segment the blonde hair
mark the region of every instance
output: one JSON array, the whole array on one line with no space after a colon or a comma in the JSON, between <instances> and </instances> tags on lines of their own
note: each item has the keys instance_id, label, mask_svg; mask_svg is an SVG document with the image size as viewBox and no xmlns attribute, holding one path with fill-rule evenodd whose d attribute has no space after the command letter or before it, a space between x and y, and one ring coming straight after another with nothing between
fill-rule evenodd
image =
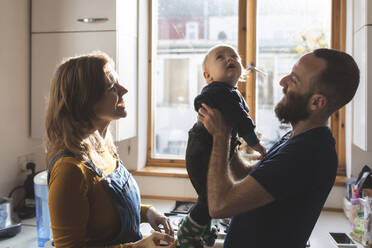
<instances>
[{"instance_id":1,"label":"blonde hair","mask_svg":"<svg viewBox=\"0 0 372 248\"><path fill-rule=\"evenodd\" d=\"M50 92L46 116L46 160L49 170L49 165L54 156L62 149L66 149L73 153L80 161L85 162L91 160L96 161L100 150L107 148L113 156L117 156L117 151L112 139L110 131L106 130L103 138L94 127L92 121L95 117L93 107L102 97L107 87L106 78L114 67L114 62L109 56L100 51L89 54L70 58L63 62L57 69L51 81Z\"/></svg>"},{"instance_id":2,"label":"blonde hair","mask_svg":"<svg viewBox=\"0 0 372 248\"><path fill-rule=\"evenodd\" d=\"M218 48L222 47L226 47L230 48L238 55L241 66L242 72L239 78L239 81L245 82L246 81L246 77L248 73L248 69L244 68L241 62L241 58L239 54L236 49L232 46L227 44L217 44L209 49L204 58L202 62L202 71L205 72L207 71L207 63L210 53Z\"/></svg>"}]
</instances>

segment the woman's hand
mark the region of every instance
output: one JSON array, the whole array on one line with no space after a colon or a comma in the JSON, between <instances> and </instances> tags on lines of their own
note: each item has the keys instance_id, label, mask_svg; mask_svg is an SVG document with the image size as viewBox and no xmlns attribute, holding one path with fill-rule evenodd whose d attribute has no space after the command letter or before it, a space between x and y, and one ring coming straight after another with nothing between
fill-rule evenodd
<instances>
[{"instance_id":1,"label":"woman's hand","mask_svg":"<svg viewBox=\"0 0 372 248\"><path fill-rule=\"evenodd\" d=\"M161 247L166 248L166 247L171 248L176 247L177 242L176 241L173 237L173 236L155 231L153 231L151 235L144 238L132 244L131 247L136 248L152 248ZM167 245L165 246L164 245L160 246L160 241L163 241L167 243Z\"/></svg>"},{"instance_id":2,"label":"woman's hand","mask_svg":"<svg viewBox=\"0 0 372 248\"><path fill-rule=\"evenodd\" d=\"M198 120L202 122L204 126L207 130L212 136L219 135L223 135L225 136L230 135L231 131L231 127L229 126L228 125L222 116L219 110L212 108L207 105L203 103L201 108L199 109L198 114Z\"/></svg>"},{"instance_id":3,"label":"woman's hand","mask_svg":"<svg viewBox=\"0 0 372 248\"><path fill-rule=\"evenodd\" d=\"M161 224L164 228L165 233L173 237L174 236L174 232L169 220L166 216L163 215L156 211L157 210L153 207L151 207L147 210L146 215L147 219L149 223L155 231L161 232L159 225Z\"/></svg>"}]
</instances>

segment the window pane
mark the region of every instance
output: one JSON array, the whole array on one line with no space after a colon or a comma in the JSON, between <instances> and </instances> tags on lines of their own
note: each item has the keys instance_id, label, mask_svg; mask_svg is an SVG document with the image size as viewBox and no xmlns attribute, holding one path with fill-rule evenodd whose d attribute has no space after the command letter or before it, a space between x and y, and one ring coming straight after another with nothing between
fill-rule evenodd
<instances>
[{"instance_id":1,"label":"window pane","mask_svg":"<svg viewBox=\"0 0 372 248\"><path fill-rule=\"evenodd\" d=\"M275 115L273 110L275 105L282 97L282 88L279 84L280 79L291 71L292 67L299 57L305 53L320 47L329 47L330 42L331 18L331 0L285 0L285 5L282 1L272 0L258 0L257 27L257 67L263 70L266 74L257 72L256 89L256 121L257 129L263 136L262 141L267 148L271 146L277 139L289 130L289 125L280 124Z\"/></svg>"},{"instance_id":2,"label":"window pane","mask_svg":"<svg viewBox=\"0 0 372 248\"><path fill-rule=\"evenodd\" d=\"M185 152L188 135L188 131L196 120L197 115L193 106L193 100L205 85L202 73L201 64L205 54L209 48L219 43L227 43L237 48L238 35L238 0L159 0L153 2L153 55L152 82L154 111L154 158L176 158L183 159Z\"/></svg>"}]
</instances>

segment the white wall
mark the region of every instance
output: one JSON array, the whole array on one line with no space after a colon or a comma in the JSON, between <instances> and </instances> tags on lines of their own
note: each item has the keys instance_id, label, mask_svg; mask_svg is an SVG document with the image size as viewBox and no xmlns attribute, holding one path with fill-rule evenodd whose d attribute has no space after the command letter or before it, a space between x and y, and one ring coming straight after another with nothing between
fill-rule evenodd
<instances>
[{"instance_id":1,"label":"white wall","mask_svg":"<svg viewBox=\"0 0 372 248\"><path fill-rule=\"evenodd\" d=\"M120 157L128 169L134 170L143 168L146 162L147 146L147 129L148 109L147 105L148 85L148 41L148 0L138 0L138 28L139 32L138 37L138 62L137 103L137 107L138 113L128 113L128 115L133 114L137 114L137 137L117 143Z\"/></svg>"},{"instance_id":2,"label":"white wall","mask_svg":"<svg viewBox=\"0 0 372 248\"><path fill-rule=\"evenodd\" d=\"M1 36L0 43L0 73L1 77L0 90L0 111L1 115L0 128L0 196L6 196L14 186L23 183L26 174L21 172L17 160L24 165L26 154L34 152L40 154L41 146L41 141L28 139L29 119L29 0L0 0L0 32ZM35 160L39 169L43 168L44 165L42 156L32 155L27 155L28 159Z\"/></svg>"}]
</instances>

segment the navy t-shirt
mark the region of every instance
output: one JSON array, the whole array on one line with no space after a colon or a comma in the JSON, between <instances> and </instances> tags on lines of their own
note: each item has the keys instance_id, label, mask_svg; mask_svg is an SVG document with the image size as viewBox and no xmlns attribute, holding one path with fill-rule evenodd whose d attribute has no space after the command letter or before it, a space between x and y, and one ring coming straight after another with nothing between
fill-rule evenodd
<instances>
[{"instance_id":1,"label":"navy t-shirt","mask_svg":"<svg viewBox=\"0 0 372 248\"><path fill-rule=\"evenodd\" d=\"M257 248L276 247L301 248L305 246L335 180L337 168L337 155L335 149L335 141L328 127L315 128L289 139L287 134L270 149L264 159L260 161L250 175L256 179L276 200L264 206L233 217L225 241L224 247L242 247Z\"/></svg>"}]
</instances>

